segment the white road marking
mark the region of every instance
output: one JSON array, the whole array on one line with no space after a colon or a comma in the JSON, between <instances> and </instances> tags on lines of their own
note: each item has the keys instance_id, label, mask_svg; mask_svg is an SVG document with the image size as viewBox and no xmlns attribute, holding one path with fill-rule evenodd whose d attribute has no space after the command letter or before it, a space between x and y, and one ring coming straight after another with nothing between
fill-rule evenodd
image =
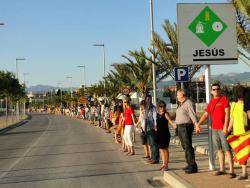
<instances>
[{"instance_id":1,"label":"white road marking","mask_svg":"<svg viewBox=\"0 0 250 188\"><path fill-rule=\"evenodd\" d=\"M49 121L48 127L46 129L40 137L35 141L34 142L23 154L22 156L18 158L15 162L11 164L9 168L3 173L0 175L0 179L4 178L9 172L10 171L26 156L31 150L34 146L35 148L35 144L36 146L42 137L46 132L49 128L51 124L51 119L47 117Z\"/></svg>"}]
</instances>

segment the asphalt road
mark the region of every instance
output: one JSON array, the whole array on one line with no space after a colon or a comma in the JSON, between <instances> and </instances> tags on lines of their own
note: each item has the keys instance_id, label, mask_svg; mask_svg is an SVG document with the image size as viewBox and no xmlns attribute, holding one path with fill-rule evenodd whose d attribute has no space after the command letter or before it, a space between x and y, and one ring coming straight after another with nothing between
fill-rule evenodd
<instances>
[{"instance_id":1,"label":"asphalt road","mask_svg":"<svg viewBox=\"0 0 250 188\"><path fill-rule=\"evenodd\" d=\"M83 188L116 187L122 188L153 187L149 180L153 177L163 175L157 169L160 165L149 165L145 164L142 158L142 153L139 141L136 147L137 154L134 156L126 156L118 150L120 145L114 144L110 134L106 134L102 129L91 126L82 120L71 119L67 117L36 114L38 115L32 115L32 119L25 124L0 135L0 187L36 188L39 187L43 188L56 187L74 188L83 187Z\"/></svg>"}]
</instances>

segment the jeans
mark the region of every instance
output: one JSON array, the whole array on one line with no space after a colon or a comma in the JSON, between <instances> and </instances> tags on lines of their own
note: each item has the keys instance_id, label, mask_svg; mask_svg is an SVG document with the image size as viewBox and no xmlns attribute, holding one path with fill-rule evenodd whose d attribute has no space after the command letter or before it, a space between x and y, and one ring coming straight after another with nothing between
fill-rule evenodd
<instances>
[{"instance_id":1,"label":"jeans","mask_svg":"<svg viewBox=\"0 0 250 188\"><path fill-rule=\"evenodd\" d=\"M149 147L150 145L151 155L151 159L157 161L159 161L159 151L158 144L156 142L156 134L154 130L149 130L151 131L147 131L147 140Z\"/></svg>"},{"instance_id":2,"label":"jeans","mask_svg":"<svg viewBox=\"0 0 250 188\"><path fill-rule=\"evenodd\" d=\"M194 128L193 124L183 124L178 126L178 135L182 146L185 151L185 158L187 163L189 167L195 170L197 169L197 165L195 161L195 156L194 149L192 145L192 136Z\"/></svg>"}]
</instances>

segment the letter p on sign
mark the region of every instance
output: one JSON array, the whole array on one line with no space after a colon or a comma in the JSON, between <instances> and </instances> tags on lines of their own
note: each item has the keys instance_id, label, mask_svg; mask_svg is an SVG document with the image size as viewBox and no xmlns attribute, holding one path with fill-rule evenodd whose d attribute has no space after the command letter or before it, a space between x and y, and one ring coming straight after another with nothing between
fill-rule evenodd
<instances>
[{"instance_id":1,"label":"letter p on sign","mask_svg":"<svg viewBox=\"0 0 250 188\"><path fill-rule=\"evenodd\" d=\"M175 75L175 81L178 82L185 82L189 81L189 71L188 67L179 67L174 69Z\"/></svg>"}]
</instances>

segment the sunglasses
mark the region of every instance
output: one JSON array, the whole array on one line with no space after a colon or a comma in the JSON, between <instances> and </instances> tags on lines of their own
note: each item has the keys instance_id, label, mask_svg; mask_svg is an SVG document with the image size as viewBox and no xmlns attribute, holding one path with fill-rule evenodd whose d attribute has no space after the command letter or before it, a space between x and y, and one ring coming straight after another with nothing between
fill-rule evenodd
<instances>
[{"instance_id":1,"label":"sunglasses","mask_svg":"<svg viewBox=\"0 0 250 188\"><path fill-rule=\"evenodd\" d=\"M218 91L222 89L219 88L215 88L217 89L213 89L211 90L216 91L217 90Z\"/></svg>"}]
</instances>

